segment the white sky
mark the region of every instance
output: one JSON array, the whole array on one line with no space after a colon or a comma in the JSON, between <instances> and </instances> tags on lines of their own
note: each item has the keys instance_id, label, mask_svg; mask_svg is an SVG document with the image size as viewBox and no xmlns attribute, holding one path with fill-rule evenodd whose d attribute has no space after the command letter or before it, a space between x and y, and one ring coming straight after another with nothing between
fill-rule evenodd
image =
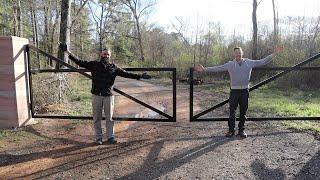
<instances>
[{"instance_id":1,"label":"white sky","mask_svg":"<svg viewBox=\"0 0 320 180\"><path fill-rule=\"evenodd\" d=\"M252 0L158 0L158 3L155 7L155 11L149 19L149 23L155 23L165 28L168 32L172 31L171 27L172 23L177 23L174 17L181 17L186 20L189 21L190 25L196 27L198 18L198 24L200 29L208 26L206 22L220 22L223 28L225 34L233 34L234 30L240 34L247 33L251 33L252 23L251 19L252 9ZM279 18L289 16L304 16L309 17L311 16L316 17L320 15L320 0L275 0L276 5L278 8ZM272 7L272 0L262 0L258 7L257 13L258 23L262 21L265 22L272 23L273 16Z\"/></svg>"}]
</instances>

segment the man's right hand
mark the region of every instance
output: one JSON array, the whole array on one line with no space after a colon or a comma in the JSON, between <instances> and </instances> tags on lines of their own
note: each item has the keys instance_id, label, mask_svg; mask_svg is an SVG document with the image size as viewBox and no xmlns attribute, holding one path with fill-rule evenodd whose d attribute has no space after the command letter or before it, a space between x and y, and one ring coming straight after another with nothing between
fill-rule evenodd
<instances>
[{"instance_id":1,"label":"man's right hand","mask_svg":"<svg viewBox=\"0 0 320 180\"><path fill-rule=\"evenodd\" d=\"M141 77L143 79L151 79L151 78L150 74L149 76L146 72L142 74Z\"/></svg>"},{"instance_id":2,"label":"man's right hand","mask_svg":"<svg viewBox=\"0 0 320 180\"><path fill-rule=\"evenodd\" d=\"M200 73L205 71L205 68L200 64L198 65L193 68L195 72L200 72Z\"/></svg>"},{"instance_id":3,"label":"man's right hand","mask_svg":"<svg viewBox=\"0 0 320 180\"><path fill-rule=\"evenodd\" d=\"M282 45L278 46L277 46L274 51L274 54L278 54L282 52L284 50L284 46Z\"/></svg>"}]
</instances>

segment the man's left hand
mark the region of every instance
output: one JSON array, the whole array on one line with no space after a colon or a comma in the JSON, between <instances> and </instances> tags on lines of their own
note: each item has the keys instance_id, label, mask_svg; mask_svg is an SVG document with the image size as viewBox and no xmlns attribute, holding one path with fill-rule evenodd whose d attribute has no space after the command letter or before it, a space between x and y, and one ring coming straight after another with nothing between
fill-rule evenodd
<instances>
[{"instance_id":1,"label":"man's left hand","mask_svg":"<svg viewBox=\"0 0 320 180\"><path fill-rule=\"evenodd\" d=\"M60 41L59 45L59 49L61 49L63 51L68 51L68 47L66 43L61 43Z\"/></svg>"}]
</instances>

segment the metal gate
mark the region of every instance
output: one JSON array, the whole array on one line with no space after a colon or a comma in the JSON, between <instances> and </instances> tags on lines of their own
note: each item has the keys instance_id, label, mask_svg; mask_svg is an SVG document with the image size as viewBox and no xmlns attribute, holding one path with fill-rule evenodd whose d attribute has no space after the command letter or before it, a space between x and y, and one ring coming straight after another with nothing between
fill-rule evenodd
<instances>
[{"instance_id":1,"label":"metal gate","mask_svg":"<svg viewBox=\"0 0 320 180\"><path fill-rule=\"evenodd\" d=\"M292 67L288 67L264 68L256 68L253 70L282 70L282 71L275 75L269 78L258 83L249 89L249 91L252 91L257 89L262 86L271 82L288 73L292 71L309 70L315 70L320 71L320 67L300 67L315 60L319 58L320 57L320 53L308 58L297 64ZM229 99L227 99L215 105L214 106L199 113L194 115L193 106L194 77L193 72L193 68L190 68L190 76L189 74L190 80L190 113L189 117L191 122L200 121L226 121L230 118L226 117L219 117L201 118L201 115L202 116L228 103L229 103ZM320 117L248 117L248 121L269 121L290 120L320 120ZM238 117L237 120L239 120Z\"/></svg>"},{"instance_id":2,"label":"metal gate","mask_svg":"<svg viewBox=\"0 0 320 180\"><path fill-rule=\"evenodd\" d=\"M34 96L32 86L32 75L36 73L57 72L61 73L68 72L77 72L90 79L92 79L92 76L86 73L89 70L82 69L78 69L66 63L60 59L37 48L29 44L26 48L27 59L28 63L28 76L30 99L30 106L32 118L41 118L64 119L92 119L92 116L74 116L52 115L44 115L36 114L34 108L33 98ZM125 70L130 71L154 71L171 72L172 86L172 116L142 101L116 88L113 88L114 91L147 108L166 118L144 118L122 117L113 117L114 120L123 121L146 121L169 122L176 122L176 68L124 68ZM30 50L39 53L56 62L70 69L31 69L30 58Z\"/></svg>"}]
</instances>

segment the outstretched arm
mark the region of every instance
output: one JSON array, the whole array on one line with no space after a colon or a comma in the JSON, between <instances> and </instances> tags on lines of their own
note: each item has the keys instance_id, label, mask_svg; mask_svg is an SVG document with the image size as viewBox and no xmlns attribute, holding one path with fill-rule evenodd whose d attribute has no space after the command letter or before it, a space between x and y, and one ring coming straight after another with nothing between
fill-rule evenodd
<instances>
[{"instance_id":1,"label":"outstretched arm","mask_svg":"<svg viewBox=\"0 0 320 180\"><path fill-rule=\"evenodd\" d=\"M73 54L69 51L66 44L60 44L59 47L61 49L67 53L68 54L68 58L72 60L74 62L81 67L83 67L90 70L91 68L91 63L87 61L81 60L78 58Z\"/></svg>"},{"instance_id":2,"label":"outstretched arm","mask_svg":"<svg viewBox=\"0 0 320 180\"><path fill-rule=\"evenodd\" d=\"M251 62L251 66L253 67L257 67L262 66L267 64L277 55L283 51L283 46L278 46L274 51L273 53L263 59L259 60L253 60L249 62Z\"/></svg>"},{"instance_id":3,"label":"outstretched arm","mask_svg":"<svg viewBox=\"0 0 320 180\"><path fill-rule=\"evenodd\" d=\"M228 69L230 65L229 63L225 63L225 64L217 66L208 67L204 67L201 65L196 65L198 66L194 67L194 71L197 72L201 73L204 72L219 72L228 71Z\"/></svg>"},{"instance_id":4,"label":"outstretched arm","mask_svg":"<svg viewBox=\"0 0 320 180\"><path fill-rule=\"evenodd\" d=\"M150 79L151 77L151 76L146 74L146 73L141 74L143 75L138 74L130 73L121 68L116 66L116 71L117 75L118 75L122 77L134 79L140 80L141 79Z\"/></svg>"}]
</instances>

